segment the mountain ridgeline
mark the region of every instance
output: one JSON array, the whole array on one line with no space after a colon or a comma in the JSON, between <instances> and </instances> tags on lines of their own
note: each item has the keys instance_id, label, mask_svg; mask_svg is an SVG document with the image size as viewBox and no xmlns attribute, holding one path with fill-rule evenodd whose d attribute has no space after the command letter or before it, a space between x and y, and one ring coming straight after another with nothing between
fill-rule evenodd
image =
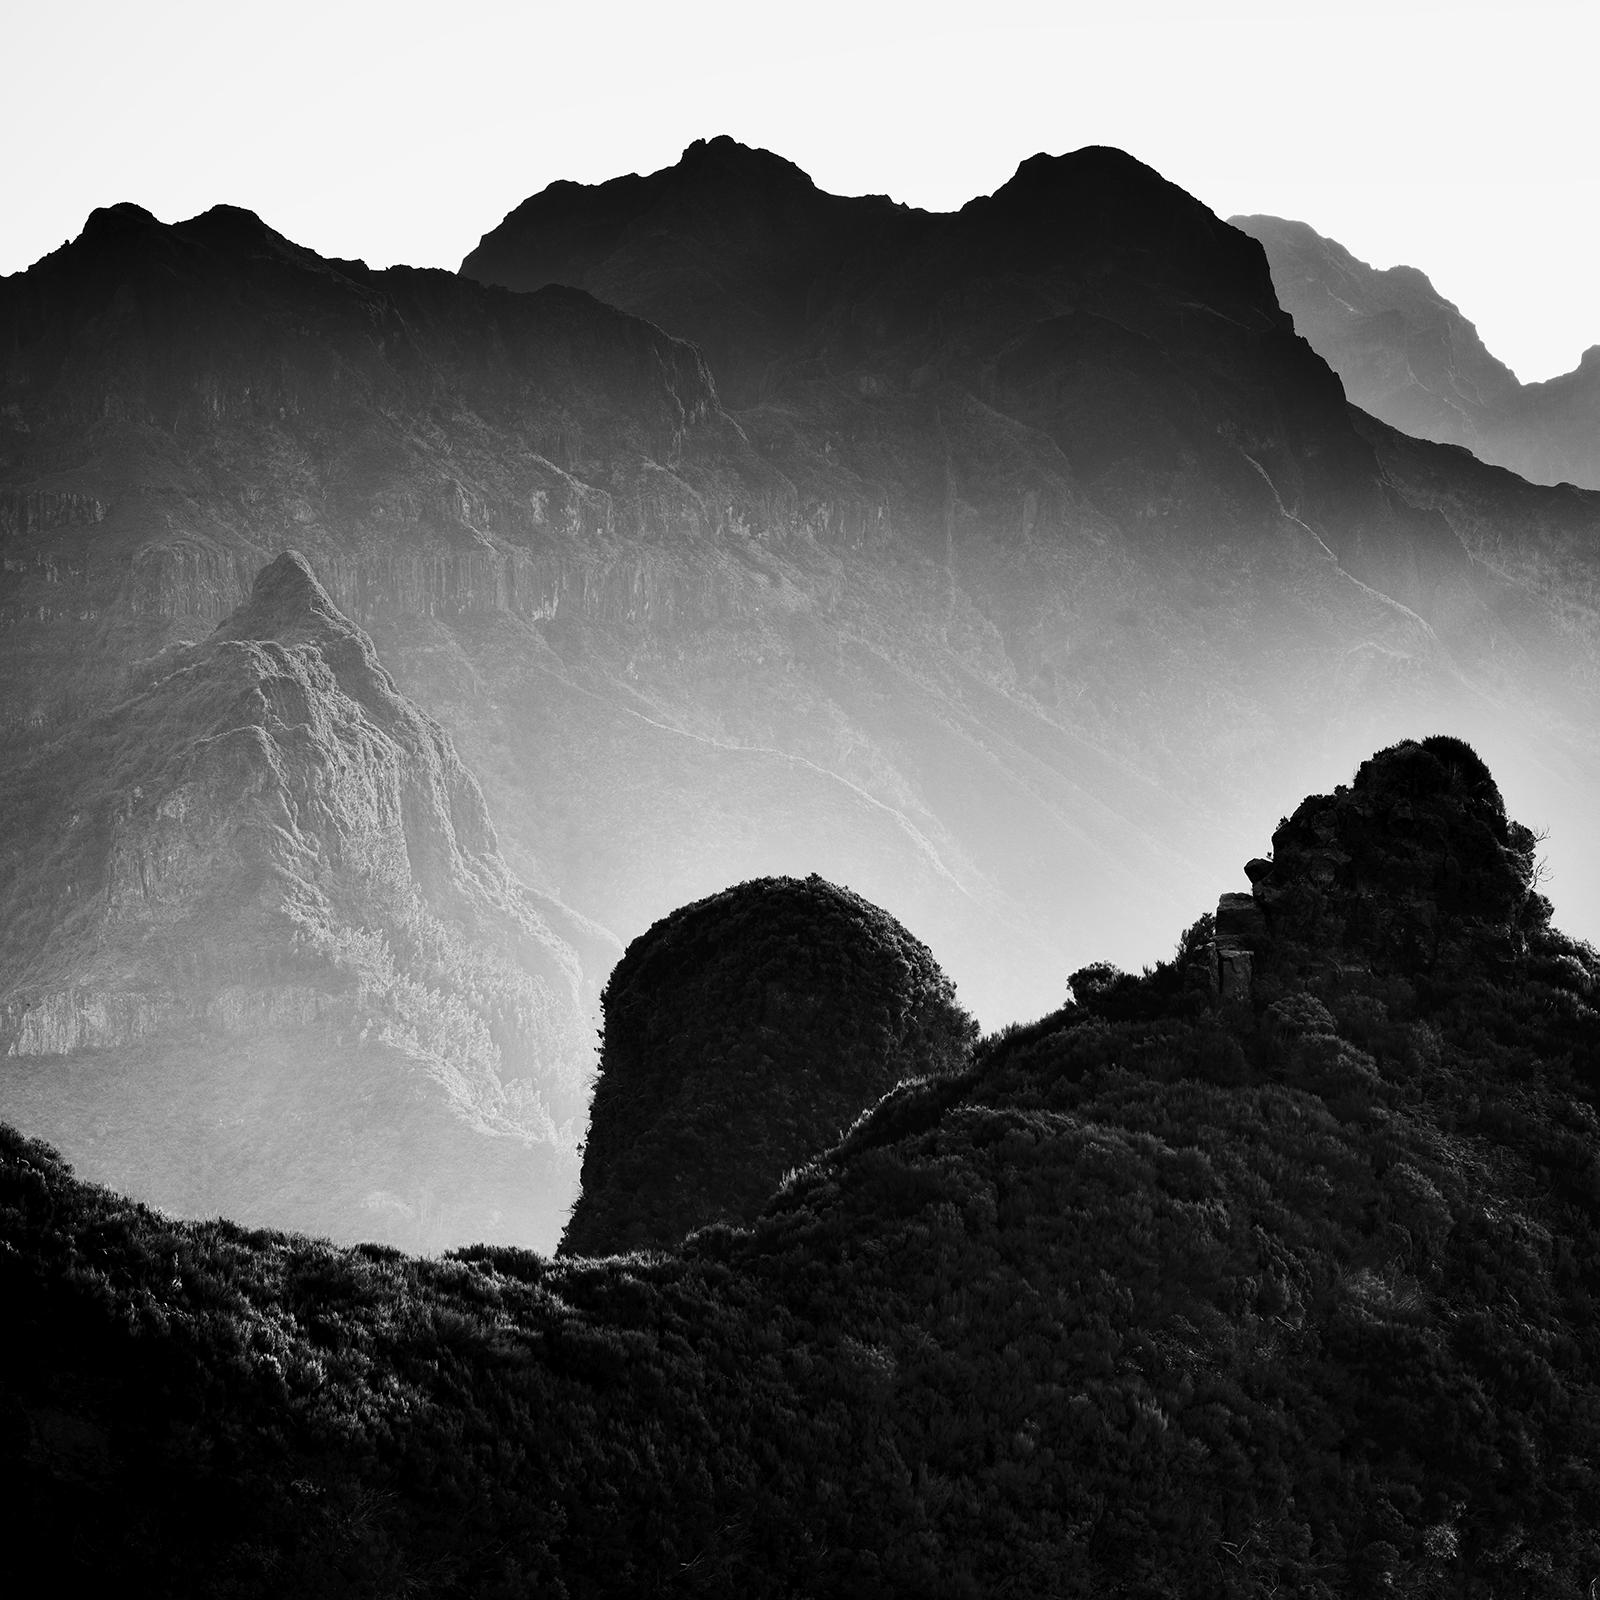
<instances>
[{"instance_id":1,"label":"mountain ridgeline","mask_svg":"<svg viewBox=\"0 0 1600 1600\"><path fill-rule=\"evenodd\" d=\"M1600 490L1600 345L1586 350L1577 369L1546 381L1524 384L1485 348L1474 326L1413 266L1376 270L1305 224L1267 215L1231 219L1266 249L1278 296L1297 328L1342 379L1353 402L1410 436L1462 446L1484 461L1509 469L1535 484L1569 484Z\"/></svg>"},{"instance_id":2,"label":"mountain ridgeline","mask_svg":"<svg viewBox=\"0 0 1600 1600\"><path fill-rule=\"evenodd\" d=\"M278 553L298 549L341 611L367 632L402 692L443 725L483 787L509 869L603 934L583 973L592 998L616 949L674 909L742 880L819 873L885 906L935 950L973 1013L991 1027L1055 1004L1064 967L1150 960L1150 930L1186 916L1270 824L1264 794L1310 790L1416 726L1456 727L1509 776L1518 804L1560 841L1553 885L1579 932L1600 873L1584 823L1600 770L1592 713L1600 656L1593 594L1600 501L1531 485L1396 434L1348 407L1337 378L1293 330L1256 244L1131 157L1104 148L1028 160L1002 189L946 216L821 192L790 163L718 138L658 174L537 194L488 235L463 276L322 260L230 207L168 227L127 205L94 214L81 237L0 287L0 729L22 751L119 702L143 663L212 631Z\"/></svg>"},{"instance_id":3,"label":"mountain ridgeline","mask_svg":"<svg viewBox=\"0 0 1600 1600\"><path fill-rule=\"evenodd\" d=\"M594 1261L481 1245L432 1260L165 1217L79 1181L46 1146L0 1134L4 1484L17 1560L49 1558L61 1582L178 1594L976 1595L1549 1597L1581 1592L1600 1563L1599 1175L1600 956L1552 928L1533 845L1470 744L1440 735L1389 747L1282 821L1243 893L1185 933L1173 958L1136 977L1100 965L1079 974L1071 1004L970 1044L937 973L889 919L818 880L752 883L684 911L634 944L607 993L607 1078L589 1136L666 1207L674 1176L640 1144L629 1094L659 1064L652 1102L679 1128L737 1111L754 1075L815 1088L840 1068L865 1085L872 1053L905 1078L735 1220L704 1225L677 1246ZM793 999L788 975L863 961L870 995L836 1028L812 1018L806 1060L763 1058L762 1013ZM685 1138L683 1173L694 1184L744 1166L747 1122L723 1142ZM787 935L837 924L836 955ZM889 1024L920 996L928 1027Z\"/></svg>"},{"instance_id":4,"label":"mountain ridgeline","mask_svg":"<svg viewBox=\"0 0 1600 1600\"><path fill-rule=\"evenodd\" d=\"M1358 408L1279 303L1262 246L1120 151L1030 158L1001 189L947 216L823 192L781 158L715 138L661 172L531 196L452 274L324 260L228 206L169 227L125 204L0 289L0 1107L0 1414L0 1485L15 1563L75 1591L207 1596L1071 1595L1552 1600L1589 1591L1600 1565L1600 956L1557 928L1547 885L1589 933L1600 895L1591 816L1600 781L1600 495L1533 483ZM1490 357L1430 301L1450 353L1416 390L1481 421L1510 394Z\"/></svg>"}]
</instances>

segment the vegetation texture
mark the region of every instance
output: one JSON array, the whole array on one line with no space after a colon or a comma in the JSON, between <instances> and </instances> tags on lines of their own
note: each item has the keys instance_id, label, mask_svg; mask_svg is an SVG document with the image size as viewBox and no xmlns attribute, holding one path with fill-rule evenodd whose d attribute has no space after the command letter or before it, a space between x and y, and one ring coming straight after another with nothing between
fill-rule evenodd
<instances>
[{"instance_id":1,"label":"vegetation texture","mask_svg":"<svg viewBox=\"0 0 1600 1600\"><path fill-rule=\"evenodd\" d=\"M1074 1002L1039 1023L982 1040L961 1072L902 1084L781 1187L750 1226L708 1226L673 1252L565 1262L487 1245L435 1261L162 1217L77 1181L45 1147L7 1134L0 1171L3 1409L13 1559L46 1558L61 1584L184 1595L936 1595L1552 1597L1583 1593L1600 1568L1600 1163L1596 1162L1600 957L1549 928L1529 851L1470 750L1434 740L1375 756L1348 789L1309 801L1277 833L1249 999L1218 1005L1204 982L1201 934L1143 977L1085 974Z\"/></svg>"},{"instance_id":2,"label":"vegetation texture","mask_svg":"<svg viewBox=\"0 0 1600 1600\"><path fill-rule=\"evenodd\" d=\"M631 944L602 995L605 1020L600 1072L592 1104L579 1199L562 1240L564 1253L592 1255L675 1244L692 1228L718 1220L752 1222L787 1169L832 1143L860 1111L909 1075L943 1074L963 1065L977 1028L955 1002L953 987L928 950L888 913L816 876L751 881L672 913Z\"/></svg>"}]
</instances>

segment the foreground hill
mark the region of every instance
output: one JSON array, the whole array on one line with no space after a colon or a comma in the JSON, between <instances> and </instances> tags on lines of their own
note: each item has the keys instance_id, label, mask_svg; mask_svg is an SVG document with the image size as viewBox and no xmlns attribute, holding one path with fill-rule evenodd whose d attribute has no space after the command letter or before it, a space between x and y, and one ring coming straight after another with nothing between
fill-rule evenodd
<instances>
[{"instance_id":1,"label":"foreground hill","mask_svg":"<svg viewBox=\"0 0 1600 1600\"><path fill-rule=\"evenodd\" d=\"M146 681L105 714L83 719L0 776L0 1114L58 1142L85 1174L187 1215L229 1213L351 1240L374 1237L425 1249L466 1236L553 1246L587 1108L590 1066L579 954L563 936L594 944L593 931L517 883L501 858L481 793L440 728L399 694L365 635L341 615L300 557L286 553L260 572L249 599L202 644L174 649L146 668Z\"/></svg>"},{"instance_id":2,"label":"foreground hill","mask_svg":"<svg viewBox=\"0 0 1600 1600\"><path fill-rule=\"evenodd\" d=\"M580 1193L560 1243L566 1255L597 1255L676 1245L690 1230L715 1221L751 1222L786 1172L835 1139L860 1111L909 1075L945 1072L963 1063L976 1031L930 951L883 910L814 876L743 883L671 914L630 944L603 992L603 1048L591 1103Z\"/></svg>"},{"instance_id":3,"label":"foreground hill","mask_svg":"<svg viewBox=\"0 0 1600 1600\"><path fill-rule=\"evenodd\" d=\"M1524 384L1485 349L1472 324L1413 266L1376 270L1305 224L1266 215L1231 219L1265 247L1279 297L1301 333L1340 376L1352 401L1387 423L1419 438L1464 446L1484 461L1511 469L1531 482L1600 488L1600 345L1586 350L1578 369L1543 382Z\"/></svg>"},{"instance_id":4,"label":"foreground hill","mask_svg":"<svg viewBox=\"0 0 1600 1600\"><path fill-rule=\"evenodd\" d=\"M1420 490L1352 417L1334 375L1292 332L1257 247L1147 168L1112 150L1029 160L1000 191L946 217L823 195L789 164L719 139L650 177L534 198L501 253L578 282L512 291L448 275L324 261L226 207L169 228L128 206L96 214L79 240L0 286L0 530L0 717L18 749L119 698L140 661L209 632L281 549L300 549L339 607L370 634L401 689L444 725L483 786L511 869L626 942L673 909L745 878L818 872L882 905L938 952L968 1008L991 1025L1058 1004L1067 972L1096 957L1148 960L1150 929L1188 920L1270 824L1267 777L1305 791L1416 724L1459 727L1491 754L1531 816L1576 853L1596 783L1594 609L1595 501L1561 502L1562 593L1534 581L1556 546L1551 496L1489 518L1447 461ZM1600 864L1558 859L1554 891L1583 906Z\"/></svg>"},{"instance_id":5,"label":"foreground hill","mask_svg":"<svg viewBox=\"0 0 1600 1600\"><path fill-rule=\"evenodd\" d=\"M965 1070L903 1084L778 1190L751 1227L702 1230L676 1251L571 1263L488 1247L429 1262L212 1224L176 1224L75 1180L51 1151L7 1133L0 1162L3 1420L15 1559L47 1557L60 1582L187 1594L1022 1594L1552 1597L1583 1590L1600 1559L1596 1116L1600 959L1550 928L1527 830L1508 819L1491 776L1457 739L1388 750L1284 821L1248 895L1143 979L1084 971L1073 1006L979 1044ZM1250 984L1219 1004L1208 973L1220 956L1249 956Z\"/></svg>"}]
</instances>

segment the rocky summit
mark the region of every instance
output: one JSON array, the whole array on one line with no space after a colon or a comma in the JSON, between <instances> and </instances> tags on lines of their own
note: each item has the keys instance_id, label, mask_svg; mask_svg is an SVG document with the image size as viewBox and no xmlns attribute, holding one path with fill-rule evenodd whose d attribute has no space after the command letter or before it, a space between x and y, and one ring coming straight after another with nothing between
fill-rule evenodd
<instances>
[{"instance_id":1,"label":"rocky summit","mask_svg":"<svg viewBox=\"0 0 1600 1600\"><path fill-rule=\"evenodd\" d=\"M482 796L443 730L400 695L365 634L344 618L301 556L286 552L260 571L248 599L199 645L175 647L141 668L142 682L110 710L81 721L0 774L0 811L8 818L0 874L0 1113L56 1140L87 1174L187 1215L226 1213L348 1239L377 1237L424 1249L466 1233L551 1248L586 1109L589 1070L581 958L562 934L579 920L529 891L506 868Z\"/></svg>"}]
</instances>

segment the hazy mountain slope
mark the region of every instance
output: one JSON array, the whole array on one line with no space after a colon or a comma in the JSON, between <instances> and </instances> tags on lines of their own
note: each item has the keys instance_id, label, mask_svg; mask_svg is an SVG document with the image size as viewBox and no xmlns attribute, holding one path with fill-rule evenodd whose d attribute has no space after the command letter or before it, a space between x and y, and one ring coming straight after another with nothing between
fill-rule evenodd
<instances>
[{"instance_id":1,"label":"hazy mountain slope","mask_svg":"<svg viewBox=\"0 0 1600 1600\"><path fill-rule=\"evenodd\" d=\"M1206 996L1203 930L1190 935L1183 960L980 1045L966 1073L899 1088L781 1189L749 1229L709 1228L680 1251L572 1264L491 1248L436 1262L162 1219L73 1180L49 1152L6 1134L0 1146L0 1379L17 1555L47 1554L64 1581L198 1594L616 1594L1240 1595L1550 1597L1581 1589L1596 1565L1597 1421L1596 955L1548 928L1528 844L1475 755L1455 740L1387 750L1281 825L1258 902L1254 990L1220 1009Z\"/></svg>"},{"instance_id":2,"label":"hazy mountain slope","mask_svg":"<svg viewBox=\"0 0 1600 1600\"><path fill-rule=\"evenodd\" d=\"M292 543L374 639L404 689L446 724L484 785L513 869L625 940L677 905L746 877L819 871L885 905L939 952L967 1004L991 1023L1046 1009L1073 968L1096 954L1147 961L1150 928L1186 919L1264 826L1268 774L1300 786L1415 722L1463 727L1515 775L1555 740L1575 772L1595 768L1589 732L1553 731L1547 709L1576 691L1540 653L1544 604L1470 558L1444 513L1409 505L1352 423L1336 381L1278 310L1259 249L1136 161L1107 150L1029 162L1001 192L948 217L919 217L881 201L834 202L767 157L722 142L686 164L602 264L617 295L634 262L654 316L715 311L701 268L716 260L765 341L759 401L730 414L694 349L569 287L516 294L441 275L322 262L232 210L167 229L130 209L98 214L82 238L0 288L7 351L0 475L9 520L0 610L0 680L12 734L25 745L78 704L106 705L132 663L219 620L263 560ZM844 264L793 295L757 245L769 222L782 240L815 229ZM618 208L604 186L565 194L556 221L593 242L584 207Z\"/></svg>"},{"instance_id":3,"label":"hazy mountain slope","mask_svg":"<svg viewBox=\"0 0 1600 1600\"><path fill-rule=\"evenodd\" d=\"M1493 411L1521 388L1515 376L1484 347L1473 325L1413 266L1374 269L1303 223L1260 215L1229 219L1264 246L1280 301L1294 318L1296 329L1335 368L1353 402L1412 436L1484 449Z\"/></svg>"},{"instance_id":4,"label":"hazy mountain slope","mask_svg":"<svg viewBox=\"0 0 1600 1600\"><path fill-rule=\"evenodd\" d=\"M964 861L960 845L802 673L787 676L788 698L819 737L796 742L787 716L750 728L700 692L659 693L667 663L709 673L722 699L760 700L741 679L745 666L784 649L795 626L826 638L859 541L885 515L875 485L816 504L761 459L724 414L693 350L569 290L522 298L430 274L321 263L238 212L220 211L170 230L128 207L95 216L83 239L6 285L0 303L13 349L5 474L14 510L3 613L4 684L12 736L25 745L79 705L106 703L133 662L216 622L263 558L291 541L375 637L409 691L448 721L473 766L484 773L517 870L626 934L686 898L764 869L826 869L896 903L916 925L943 932L992 994L1009 980L969 958L1031 915ZM900 576L890 551L888 582L917 593L917 573ZM1042 962L1022 988L1054 989ZM588 973L596 992L611 958L601 954ZM835 763L839 746L867 759Z\"/></svg>"},{"instance_id":5,"label":"hazy mountain slope","mask_svg":"<svg viewBox=\"0 0 1600 1600\"><path fill-rule=\"evenodd\" d=\"M1600 489L1600 345L1587 350L1578 369L1545 382L1524 385L1485 349L1472 324L1413 266L1376 270L1304 224L1266 215L1231 219L1265 247L1279 297L1301 333L1340 375L1353 402L1404 432L1426 440L1463 445L1485 461L1508 468L1537 484L1569 483Z\"/></svg>"},{"instance_id":6,"label":"hazy mountain slope","mask_svg":"<svg viewBox=\"0 0 1600 1600\"><path fill-rule=\"evenodd\" d=\"M364 635L341 616L298 555L283 555L262 571L248 600L201 645L175 648L147 668L148 682L107 712L81 721L0 776L0 1054L0 1113L58 1141L87 1174L189 1215L224 1212L349 1238L384 1238L423 1249L467 1234L553 1247L587 1109L590 1063L580 961L501 860L482 796L441 729L398 694Z\"/></svg>"},{"instance_id":7,"label":"hazy mountain slope","mask_svg":"<svg viewBox=\"0 0 1600 1600\"><path fill-rule=\"evenodd\" d=\"M948 216L924 216L868 196L843 206L767 155L722 139L690 149L674 169L586 189L562 184L525 202L469 256L463 270L527 286L560 275L719 350L715 305L698 262L715 261L738 327L769 264L752 248L726 249L732 198L751 238L800 239L799 215L844 267L829 273L806 245L791 253L806 294L760 320L761 402L734 411L747 436L799 484L835 476L894 486L908 508L899 521L992 627L1016 680L1008 702L1031 701L1053 727L1028 741L1075 775L1095 774L1098 751L1119 759L1187 803L1150 832L1195 859L1236 822L1266 772L1325 774L1419 716L1467 729L1514 775L1558 766L1597 776L1591 716L1567 722L1549 710L1594 695L1589 650L1563 661L1547 647L1556 610L1591 637L1600 625L1594 606L1523 586L1554 521L1589 531L1561 545L1589 591L1600 538L1600 502L1526 495L1496 524L1498 541L1527 551L1522 563L1485 562L1479 521L1451 522L1458 503L1429 489L1414 495L1374 449L1329 370L1291 331L1257 247L1158 176L1115 150L1029 160L1003 189ZM1574 844L1584 812L1569 786L1538 782L1517 798ZM1591 863L1571 858L1560 869L1562 902L1585 929L1600 888ZM737 354L711 362L736 395L751 389ZM1491 357L1458 362L1486 392L1499 383ZM1116 808L1139 815L1140 796L1120 783ZM837 243L846 215L853 219L853 249Z\"/></svg>"}]
</instances>

